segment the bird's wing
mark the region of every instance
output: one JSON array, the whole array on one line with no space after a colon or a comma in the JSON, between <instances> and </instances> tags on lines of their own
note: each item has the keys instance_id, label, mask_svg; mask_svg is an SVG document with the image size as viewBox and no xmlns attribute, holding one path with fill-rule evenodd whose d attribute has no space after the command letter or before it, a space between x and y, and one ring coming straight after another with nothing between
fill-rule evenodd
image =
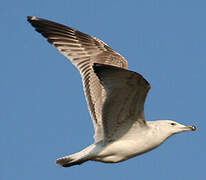
<instances>
[{"instance_id":1,"label":"bird's wing","mask_svg":"<svg viewBox=\"0 0 206 180\"><path fill-rule=\"evenodd\" d=\"M73 63L79 71L81 75L83 83L84 89L89 111L93 121L95 132L94 138L96 142L102 139L103 135L102 128L102 107L104 102L105 96L105 92L103 88L94 72L92 67L93 63L107 64L127 69L128 65L126 60L119 54L113 50L102 41L96 38L83 33L79 31L63 25L50 21L32 16L28 16L28 20L35 29L45 37L48 41L50 43Z\"/></svg>"},{"instance_id":2,"label":"bird's wing","mask_svg":"<svg viewBox=\"0 0 206 180\"><path fill-rule=\"evenodd\" d=\"M146 96L150 88L149 84L140 74L124 69L112 66L99 64L94 64L93 68L101 83L106 91L106 99L103 108L102 116L104 135L104 140L109 142L117 139L123 136L133 127L139 128L148 127L144 117L144 104Z\"/></svg>"}]
</instances>

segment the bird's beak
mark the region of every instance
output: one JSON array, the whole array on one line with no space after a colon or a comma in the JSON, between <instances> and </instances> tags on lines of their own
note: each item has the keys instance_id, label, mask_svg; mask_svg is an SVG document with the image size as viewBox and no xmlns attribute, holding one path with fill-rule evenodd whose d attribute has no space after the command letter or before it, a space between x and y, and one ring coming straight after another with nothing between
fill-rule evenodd
<instances>
[{"instance_id":1,"label":"bird's beak","mask_svg":"<svg viewBox=\"0 0 206 180\"><path fill-rule=\"evenodd\" d=\"M196 131L197 129L197 127L195 126L185 126L181 128L183 131Z\"/></svg>"}]
</instances>

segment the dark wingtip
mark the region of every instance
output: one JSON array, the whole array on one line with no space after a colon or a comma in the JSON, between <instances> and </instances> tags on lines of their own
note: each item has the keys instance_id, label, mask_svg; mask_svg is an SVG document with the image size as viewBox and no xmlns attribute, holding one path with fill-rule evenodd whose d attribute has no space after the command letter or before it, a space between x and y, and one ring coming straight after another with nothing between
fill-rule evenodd
<instances>
[{"instance_id":1,"label":"dark wingtip","mask_svg":"<svg viewBox=\"0 0 206 180\"><path fill-rule=\"evenodd\" d=\"M28 22L32 22L33 20L38 19L34 16L27 16L27 20Z\"/></svg>"}]
</instances>

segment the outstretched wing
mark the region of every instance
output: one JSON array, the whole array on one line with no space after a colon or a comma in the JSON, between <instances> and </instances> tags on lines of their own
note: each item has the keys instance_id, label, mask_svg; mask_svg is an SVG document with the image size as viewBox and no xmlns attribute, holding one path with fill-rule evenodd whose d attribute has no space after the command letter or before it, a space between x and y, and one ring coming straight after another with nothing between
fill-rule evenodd
<instances>
[{"instance_id":1,"label":"outstretched wing","mask_svg":"<svg viewBox=\"0 0 206 180\"><path fill-rule=\"evenodd\" d=\"M95 141L101 140L103 135L102 128L102 107L104 102L105 96L105 92L97 77L94 72L92 68L93 63L107 64L127 69L128 65L126 60L119 54L113 50L102 41L96 38L83 33L79 31L63 25L50 21L32 16L28 16L28 20L35 29L45 37L48 41L50 43L73 63L79 71L81 75L83 83L86 98L90 114L93 120L94 127L95 131L95 136L94 134Z\"/></svg>"},{"instance_id":2,"label":"outstretched wing","mask_svg":"<svg viewBox=\"0 0 206 180\"><path fill-rule=\"evenodd\" d=\"M103 108L102 116L104 135L104 141L112 141L117 139L123 136L133 127L138 128L142 128L147 126L144 116L144 104L146 96L150 88L149 84L140 74L124 69L112 66L105 65L99 64L94 64L93 68L99 79L106 91L106 99Z\"/></svg>"}]
</instances>

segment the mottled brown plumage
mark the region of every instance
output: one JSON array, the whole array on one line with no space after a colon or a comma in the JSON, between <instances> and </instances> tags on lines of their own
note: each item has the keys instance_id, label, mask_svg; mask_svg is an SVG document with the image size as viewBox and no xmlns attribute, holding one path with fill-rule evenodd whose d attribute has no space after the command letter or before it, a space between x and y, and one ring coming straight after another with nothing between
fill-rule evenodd
<instances>
[{"instance_id":1,"label":"mottled brown plumage","mask_svg":"<svg viewBox=\"0 0 206 180\"><path fill-rule=\"evenodd\" d=\"M94 73L92 67L93 63L107 64L127 69L128 67L127 61L119 54L112 49L106 44L102 41L95 37L93 37L79 31L61 24L50 21L32 16L28 16L28 20L35 29L45 37L48 41L50 43L73 63L79 71L81 75L83 83L86 99L88 104L88 108L93 121L95 132L94 137L96 142L103 139L102 114L102 108L105 98L105 92L97 77Z\"/></svg>"}]
</instances>

